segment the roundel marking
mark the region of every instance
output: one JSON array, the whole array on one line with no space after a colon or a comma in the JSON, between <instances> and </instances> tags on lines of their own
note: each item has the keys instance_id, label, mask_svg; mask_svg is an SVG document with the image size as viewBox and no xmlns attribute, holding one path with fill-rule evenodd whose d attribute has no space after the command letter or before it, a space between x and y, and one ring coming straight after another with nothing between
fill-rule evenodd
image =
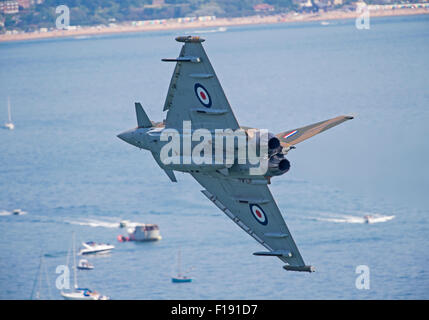
<instances>
[{"instance_id":1,"label":"roundel marking","mask_svg":"<svg viewBox=\"0 0 429 320\"><path fill-rule=\"evenodd\" d=\"M196 95L199 100L205 107L210 108L212 104L211 98L208 92L201 84L197 83L194 86L194 90Z\"/></svg>"},{"instance_id":2,"label":"roundel marking","mask_svg":"<svg viewBox=\"0 0 429 320\"><path fill-rule=\"evenodd\" d=\"M285 139L286 139L294 135L299 131L297 130L295 130L289 133L282 137Z\"/></svg>"},{"instance_id":3,"label":"roundel marking","mask_svg":"<svg viewBox=\"0 0 429 320\"><path fill-rule=\"evenodd\" d=\"M259 205L255 204L249 204L251 212L254 217L259 223L263 225L267 225L268 221L267 217L264 211Z\"/></svg>"}]
</instances>

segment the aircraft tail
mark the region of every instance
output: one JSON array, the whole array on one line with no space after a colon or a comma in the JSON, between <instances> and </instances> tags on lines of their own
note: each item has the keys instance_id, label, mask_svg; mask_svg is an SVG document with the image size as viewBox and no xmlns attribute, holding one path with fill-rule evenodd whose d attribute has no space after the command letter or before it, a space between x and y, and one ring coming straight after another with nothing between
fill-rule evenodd
<instances>
[{"instance_id":1,"label":"aircraft tail","mask_svg":"<svg viewBox=\"0 0 429 320\"><path fill-rule=\"evenodd\" d=\"M154 126L148 117L140 103L136 102L135 105L137 119L137 123L139 128L146 128Z\"/></svg>"}]
</instances>

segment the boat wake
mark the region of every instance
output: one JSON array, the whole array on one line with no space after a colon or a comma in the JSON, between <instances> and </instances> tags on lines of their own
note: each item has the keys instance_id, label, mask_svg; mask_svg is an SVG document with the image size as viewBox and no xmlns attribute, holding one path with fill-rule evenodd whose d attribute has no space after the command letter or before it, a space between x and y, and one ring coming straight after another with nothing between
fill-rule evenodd
<instances>
[{"instance_id":1,"label":"boat wake","mask_svg":"<svg viewBox=\"0 0 429 320\"><path fill-rule=\"evenodd\" d=\"M119 228L119 222L114 222L99 220L95 219L91 219L87 218L89 219L75 220L77 221L68 220L64 221L69 224L94 227L115 228Z\"/></svg>"},{"instance_id":2,"label":"boat wake","mask_svg":"<svg viewBox=\"0 0 429 320\"><path fill-rule=\"evenodd\" d=\"M362 216L354 215L330 214L325 213L321 216L311 218L317 221L321 221L339 223L358 223L362 224L367 223L377 223L386 222L391 220L395 218L395 215L370 214L366 213L361 215Z\"/></svg>"},{"instance_id":3,"label":"boat wake","mask_svg":"<svg viewBox=\"0 0 429 320\"><path fill-rule=\"evenodd\" d=\"M227 28L225 27L220 27L216 29L197 30L191 31L193 32L189 32L186 34L199 34L210 33L223 32L227 31Z\"/></svg>"}]
</instances>

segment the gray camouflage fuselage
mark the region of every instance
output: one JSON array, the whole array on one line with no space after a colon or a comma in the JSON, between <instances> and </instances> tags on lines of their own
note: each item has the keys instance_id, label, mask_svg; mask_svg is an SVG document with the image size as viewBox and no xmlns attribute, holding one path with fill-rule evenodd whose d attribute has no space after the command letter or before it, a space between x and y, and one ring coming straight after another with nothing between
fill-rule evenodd
<instances>
[{"instance_id":1,"label":"gray camouflage fuselage","mask_svg":"<svg viewBox=\"0 0 429 320\"><path fill-rule=\"evenodd\" d=\"M157 123L150 120L139 103L135 104L138 127L119 134L119 138L136 147L150 151L158 164L165 172L171 181L177 182L174 171L188 172L203 188L202 193L242 229L269 251L255 252L256 256L275 256L286 264L283 268L290 271L314 272L314 267L305 264L301 255L268 186L271 177L282 175L290 169L290 163L284 156L299 143L308 139L326 130L354 118L350 116L340 116L306 126L282 132L275 135L265 130L259 130L247 127L241 127L236 119L212 66L202 46L203 38L187 36L175 38L183 44L179 57L172 59L163 59L163 61L176 63L163 109L167 114L166 121Z\"/></svg>"}]
</instances>

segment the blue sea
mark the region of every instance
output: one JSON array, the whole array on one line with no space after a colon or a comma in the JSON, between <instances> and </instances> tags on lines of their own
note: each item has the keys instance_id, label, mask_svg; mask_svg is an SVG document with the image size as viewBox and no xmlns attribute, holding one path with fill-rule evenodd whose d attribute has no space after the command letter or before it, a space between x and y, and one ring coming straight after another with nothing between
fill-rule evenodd
<instances>
[{"instance_id":1,"label":"blue sea","mask_svg":"<svg viewBox=\"0 0 429 320\"><path fill-rule=\"evenodd\" d=\"M315 266L316 273L287 272L278 258L252 256L263 248L201 194L201 187L189 175L177 173L178 183L172 183L149 154L123 142L115 135L136 126L134 102L140 101L152 120L159 121L166 117L162 110L174 65L160 60L178 56L181 45L173 39L178 35L191 34L193 30L154 32L31 41L0 44L0 124L7 122L7 98L10 97L14 130L0 129L0 299L30 299L36 290L43 299L62 299L56 285L56 267L65 264L74 231L78 246L85 241L113 243L116 247L111 254L91 257L95 270L78 272L78 283L116 299L429 299L429 293L429 142L429 15L409 17L372 18L369 31L356 29L354 20L334 21L325 26L317 22L231 27L224 32L195 31L206 39L204 45L240 125L264 128L276 133L345 114L355 114L354 119L302 143L287 155L292 167L286 175L273 178L270 188L306 263ZM148 243L117 242L116 237L126 231L117 225L123 218L135 222L159 224L163 240ZM176 272L179 249L184 270L190 269L193 283L173 284L170 279ZM368 266L369 288L363 289L356 285L361 265ZM47 270L37 277L41 254ZM376 223L364 224L364 215L377 217ZM25 216L10 215L15 207L26 211Z\"/></svg>"}]
</instances>

